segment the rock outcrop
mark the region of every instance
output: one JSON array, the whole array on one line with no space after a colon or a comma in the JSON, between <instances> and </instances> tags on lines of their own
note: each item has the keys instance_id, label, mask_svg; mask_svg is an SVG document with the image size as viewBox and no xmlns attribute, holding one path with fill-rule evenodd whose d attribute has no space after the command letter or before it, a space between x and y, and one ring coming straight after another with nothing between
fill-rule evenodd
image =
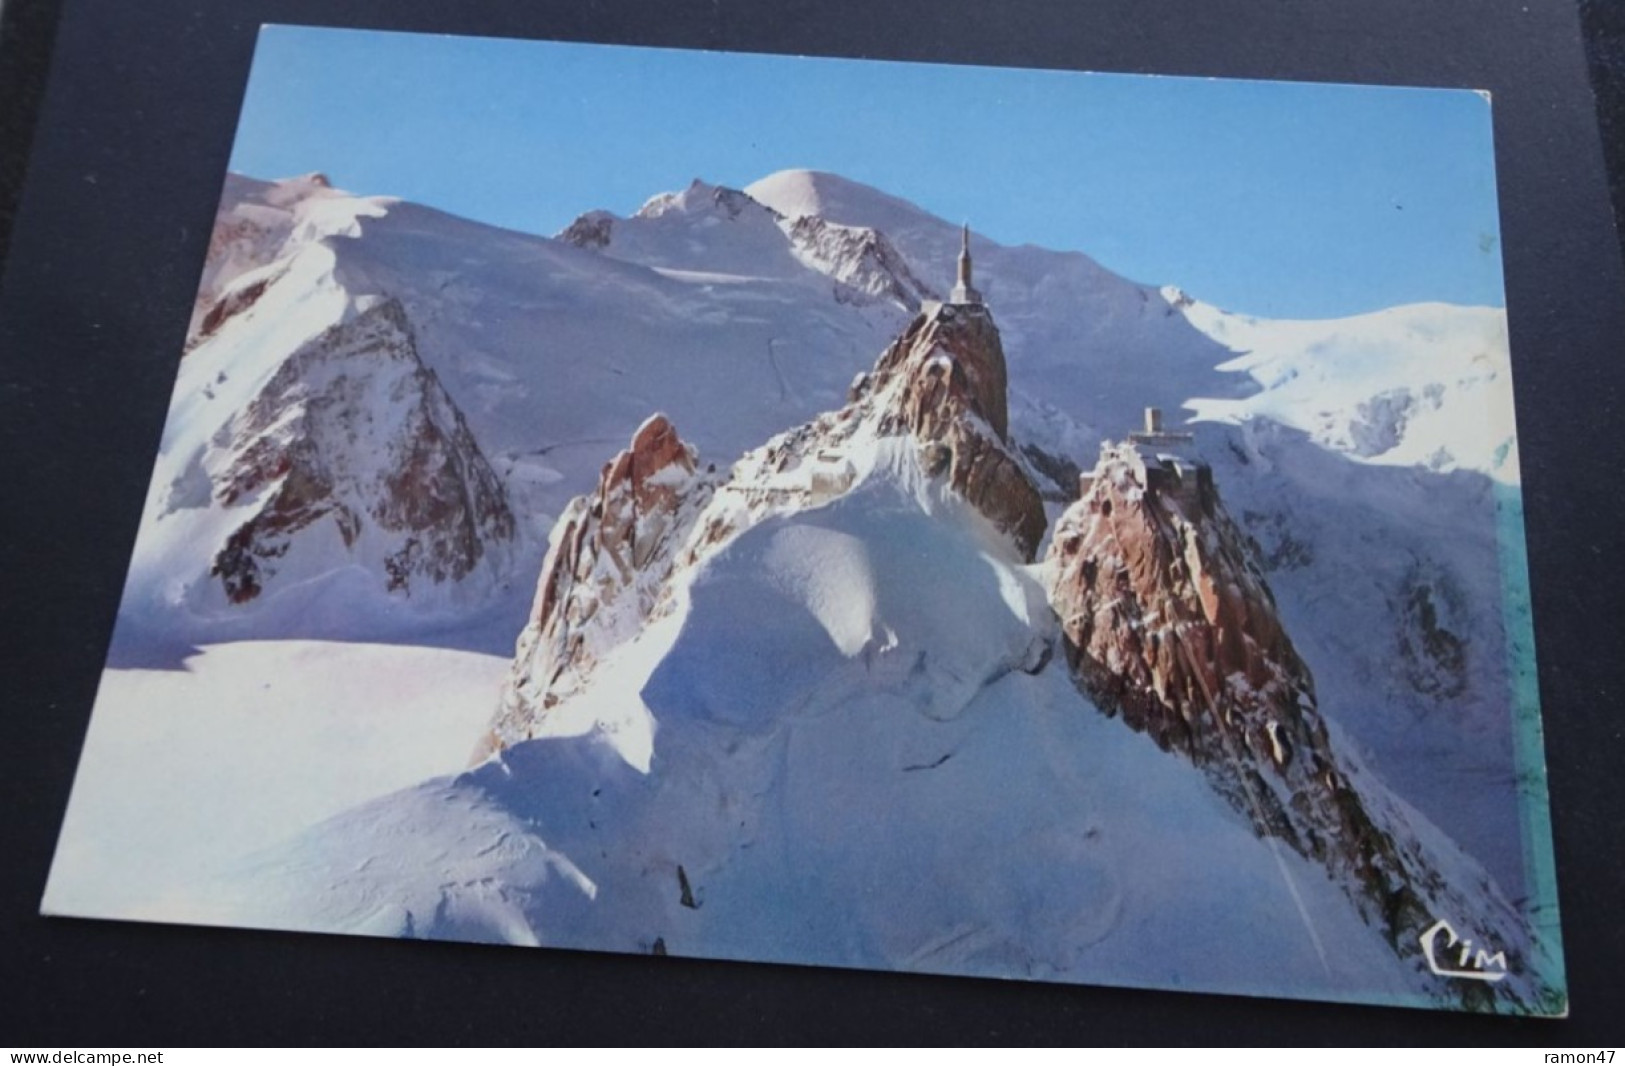
<instances>
[{"instance_id":1,"label":"rock outcrop","mask_svg":"<svg viewBox=\"0 0 1625 1066\"><path fill-rule=\"evenodd\" d=\"M504 554L516 531L503 487L485 459L457 407L418 356L412 331L400 303L390 298L319 335L290 356L197 460L218 506L247 513L215 553L210 571L231 604L251 602L276 585L280 576L292 580L342 564L347 556L381 578L389 591L410 595L425 586L463 580L493 552Z\"/></svg>"},{"instance_id":2,"label":"rock outcrop","mask_svg":"<svg viewBox=\"0 0 1625 1066\"><path fill-rule=\"evenodd\" d=\"M1049 554L1053 603L1065 628L1079 680L1103 709L1122 714L1127 724L1152 736L1162 748L1182 751L1202 763L1230 764L1240 752L1280 768L1312 758L1326 740L1314 708L1313 681L1280 624L1272 596L1242 534L1222 508L1209 468L1195 461L1158 456L1130 443L1106 447L1095 470L1083 479L1088 488L1059 521Z\"/></svg>"},{"instance_id":3,"label":"rock outcrop","mask_svg":"<svg viewBox=\"0 0 1625 1066\"><path fill-rule=\"evenodd\" d=\"M856 380L851 393L855 404L871 397L879 408L878 432L883 435L907 431L920 445L926 475L945 475L950 485L1013 540L1024 559L1032 560L1047 525L1041 497L1008 442L1007 370L1000 335L989 311L983 304L929 304L880 358L873 372Z\"/></svg>"},{"instance_id":4,"label":"rock outcrop","mask_svg":"<svg viewBox=\"0 0 1625 1066\"><path fill-rule=\"evenodd\" d=\"M263 291L270 278L235 286L233 282L275 261L301 227L301 220L313 204L340 196L325 174L314 173L275 182L258 182L234 174L228 175L212 231L187 336L186 350L190 350L220 327L223 321L253 303Z\"/></svg>"},{"instance_id":5,"label":"rock outcrop","mask_svg":"<svg viewBox=\"0 0 1625 1066\"><path fill-rule=\"evenodd\" d=\"M967 501L1008 538L1022 560L1032 562L1047 525L1042 498L1008 436L1007 370L999 332L986 306L927 301L902 334L880 355L873 370L859 375L851 385L847 405L776 437L741 461L729 486L757 502L770 497L781 506L805 507L827 502L851 487L858 473L851 460L857 439L911 438L917 448L921 473ZM800 474L797 488L787 479Z\"/></svg>"},{"instance_id":6,"label":"rock outcrop","mask_svg":"<svg viewBox=\"0 0 1625 1066\"><path fill-rule=\"evenodd\" d=\"M1079 686L1099 708L1202 766L1221 793L1263 833L1280 838L1304 855L1351 869L1377 896L1382 909L1396 920L1418 902L1402 886L1387 894L1400 866L1387 840L1375 831L1332 756L1326 729L1317 711L1312 677L1282 627L1273 598L1242 534L1224 510L1208 467L1192 460L1157 455L1134 444L1106 445L1080 499L1059 520L1049 553L1051 599L1065 634L1068 657Z\"/></svg>"},{"instance_id":7,"label":"rock outcrop","mask_svg":"<svg viewBox=\"0 0 1625 1066\"><path fill-rule=\"evenodd\" d=\"M913 273L908 264L883 233L872 228L842 225L814 216L804 216L793 219L780 219L780 227L788 236L793 253L804 265L828 276L836 282L835 294L838 300L860 304L878 300L889 301L911 312L917 312L925 300L936 298L936 293Z\"/></svg>"},{"instance_id":8,"label":"rock outcrop","mask_svg":"<svg viewBox=\"0 0 1625 1066\"><path fill-rule=\"evenodd\" d=\"M609 212L599 210L585 213L578 217L564 230L557 235L558 238L583 249L598 250L607 247L611 241L615 219Z\"/></svg>"},{"instance_id":9,"label":"rock outcrop","mask_svg":"<svg viewBox=\"0 0 1625 1066\"><path fill-rule=\"evenodd\" d=\"M1081 479L1082 496L1057 523L1047 560L1051 601L1062 626L1068 658L1077 684L1097 707L1200 766L1217 791L1264 835L1325 866L1370 923L1383 930L1396 952L1419 965L1420 936L1442 913L1467 914L1472 906L1437 874L1435 865L1411 831L1391 832L1394 811L1372 807L1354 778L1357 772L1337 756L1317 707L1313 678L1288 637L1249 541L1228 515L1206 464L1126 443L1105 445L1098 465ZM1478 928L1498 931L1504 945L1519 940L1515 918L1478 902ZM1471 1007L1490 987L1470 983L1459 991Z\"/></svg>"},{"instance_id":10,"label":"rock outcrop","mask_svg":"<svg viewBox=\"0 0 1625 1066\"><path fill-rule=\"evenodd\" d=\"M697 469L697 455L663 415L655 414L639 427L628 446L604 466L595 492L575 499L555 524L530 618L517 643L515 659L490 731L475 750L475 761L532 735L550 710L583 686L607 651L638 632L651 617L664 592L679 546L714 489L714 480Z\"/></svg>"}]
</instances>

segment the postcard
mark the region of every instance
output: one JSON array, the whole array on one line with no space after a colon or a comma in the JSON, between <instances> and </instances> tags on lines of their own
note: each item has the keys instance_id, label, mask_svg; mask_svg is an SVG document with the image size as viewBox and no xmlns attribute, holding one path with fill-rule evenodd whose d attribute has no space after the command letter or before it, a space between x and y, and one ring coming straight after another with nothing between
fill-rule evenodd
<instances>
[{"instance_id":1,"label":"postcard","mask_svg":"<svg viewBox=\"0 0 1625 1066\"><path fill-rule=\"evenodd\" d=\"M1468 90L1268 83L736 54L270 26L262 31L108 659L42 908L50 914L891 970L1539 1015L1567 1009L1535 670L1488 97Z\"/></svg>"}]
</instances>

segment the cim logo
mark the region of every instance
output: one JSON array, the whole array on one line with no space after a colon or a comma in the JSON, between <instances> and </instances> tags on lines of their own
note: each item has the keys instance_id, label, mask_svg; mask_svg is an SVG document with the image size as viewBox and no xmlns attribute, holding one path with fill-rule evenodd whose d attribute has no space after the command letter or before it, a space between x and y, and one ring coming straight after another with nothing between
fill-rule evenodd
<instances>
[{"instance_id":1,"label":"cim logo","mask_svg":"<svg viewBox=\"0 0 1625 1066\"><path fill-rule=\"evenodd\" d=\"M1473 940L1461 937L1447 921L1441 919L1420 935L1420 942L1430 970L1438 976L1497 982L1509 975L1504 951L1490 953L1480 947L1475 954Z\"/></svg>"}]
</instances>

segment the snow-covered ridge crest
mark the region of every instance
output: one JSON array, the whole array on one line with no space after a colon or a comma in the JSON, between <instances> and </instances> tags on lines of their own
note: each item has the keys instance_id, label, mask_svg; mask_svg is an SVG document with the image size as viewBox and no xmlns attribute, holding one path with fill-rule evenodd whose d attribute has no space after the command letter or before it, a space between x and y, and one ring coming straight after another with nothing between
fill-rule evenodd
<instances>
[{"instance_id":1,"label":"snow-covered ridge crest","mask_svg":"<svg viewBox=\"0 0 1625 1066\"><path fill-rule=\"evenodd\" d=\"M744 456L724 479L697 469L698 458L662 414L649 418L628 446L605 466L596 492L573 501L553 529L530 620L518 640L514 666L489 734L476 748L474 761L528 739L601 730L627 761L646 771L652 752L652 722L636 713L605 720L582 695L607 657L668 615L680 626L690 583L702 576L706 562L750 529L848 496L871 479L892 485L928 514L961 508L1014 560L1030 561L1045 525L1041 499L1004 439L1008 420L1004 357L990 313L979 305L930 305L854 384L848 404L776 437ZM870 647L872 632L831 622L831 638L850 655Z\"/></svg>"},{"instance_id":2,"label":"snow-covered ridge crest","mask_svg":"<svg viewBox=\"0 0 1625 1066\"><path fill-rule=\"evenodd\" d=\"M745 192L695 179L686 189L654 195L625 220L600 209L580 215L557 236L578 247L669 271L700 272L719 278L731 276L806 281L805 271L831 281L837 301L861 305L884 301L911 313L935 294L915 273L882 232L870 227L843 225L813 216L788 216L758 201Z\"/></svg>"},{"instance_id":3,"label":"snow-covered ridge crest","mask_svg":"<svg viewBox=\"0 0 1625 1066\"><path fill-rule=\"evenodd\" d=\"M790 219L816 216L837 224L875 228L885 231L893 229L892 223L913 221L923 214L920 208L902 199L834 173L807 169L787 169L767 176L746 186L744 191L761 203Z\"/></svg>"},{"instance_id":4,"label":"snow-covered ridge crest","mask_svg":"<svg viewBox=\"0 0 1625 1066\"><path fill-rule=\"evenodd\" d=\"M234 174L228 174L212 231L187 336L188 350L217 331L224 320L251 305L282 270L267 275L264 269L327 237L359 235L361 218L383 216L396 199L388 197L359 197L335 188L325 174L313 173L266 183Z\"/></svg>"},{"instance_id":5,"label":"snow-covered ridge crest","mask_svg":"<svg viewBox=\"0 0 1625 1066\"><path fill-rule=\"evenodd\" d=\"M716 211L728 217L737 217L744 211L762 208L760 204L742 191L708 183L696 177L684 190L657 194L645 202L633 216L642 219L657 219L669 213L691 213L695 211Z\"/></svg>"}]
</instances>

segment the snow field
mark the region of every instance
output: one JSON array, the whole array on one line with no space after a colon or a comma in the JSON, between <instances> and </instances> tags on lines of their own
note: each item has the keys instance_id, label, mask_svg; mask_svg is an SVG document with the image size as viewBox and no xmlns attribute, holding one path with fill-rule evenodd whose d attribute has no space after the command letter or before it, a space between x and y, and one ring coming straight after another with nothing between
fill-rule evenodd
<instances>
[{"instance_id":1,"label":"snow field","mask_svg":"<svg viewBox=\"0 0 1625 1066\"><path fill-rule=\"evenodd\" d=\"M47 913L191 921L199 887L228 865L372 797L457 768L495 700L508 660L494 656L429 648L307 641L248 641L201 648L179 670L109 669L104 678L44 902Z\"/></svg>"}]
</instances>

